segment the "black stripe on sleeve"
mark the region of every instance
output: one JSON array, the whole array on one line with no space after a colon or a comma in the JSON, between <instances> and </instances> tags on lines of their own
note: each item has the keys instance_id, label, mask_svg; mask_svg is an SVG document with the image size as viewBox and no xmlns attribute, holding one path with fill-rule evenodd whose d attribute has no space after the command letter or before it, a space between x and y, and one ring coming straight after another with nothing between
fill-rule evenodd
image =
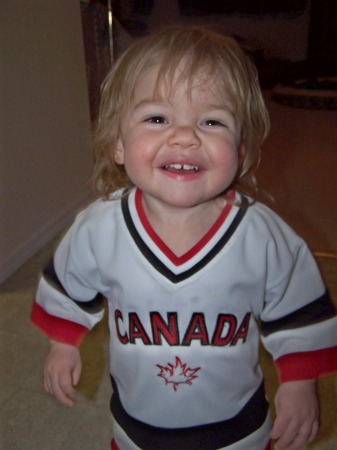
<instances>
[{"instance_id":1,"label":"black stripe on sleeve","mask_svg":"<svg viewBox=\"0 0 337 450\"><path fill-rule=\"evenodd\" d=\"M330 300L327 290L323 295L316 300L290 314L279 319L271 321L261 321L261 332L264 337L276 332L290 329L294 329L318 323L331 318L337 315L336 311Z\"/></svg>"},{"instance_id":2,"label":"black stripe on sleeve","mask_svg":"<svg viewBox=\"0 0 337 450\"><path fill-rule=\"evenodd\" d=\"M53 258L51 258L44 268L42 272L45 280L62 294L66 296L79 306L81 309L90 314L94 314L100 312L104 307L104 298L102 294L98 293L92 300L86 301L78 301L68 295L68 294L61 283L55 271L54 262Z\"/></svg>"}]
</instances>

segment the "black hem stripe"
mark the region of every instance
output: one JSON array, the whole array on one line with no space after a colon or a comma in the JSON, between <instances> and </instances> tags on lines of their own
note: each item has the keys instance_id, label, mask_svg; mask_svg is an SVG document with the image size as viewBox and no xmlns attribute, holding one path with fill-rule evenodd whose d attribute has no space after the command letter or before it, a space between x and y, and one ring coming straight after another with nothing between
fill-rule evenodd
<instances>
[{"instance_id":1,"label":"black hem stripe","mask_svg":"<svg viewBox=\"0 0 337 450\"><path fill-rule=\"evenodd\" d=\"M122 198L121 204L125 222L132 237L137 246L144 256L158 272L167 278L173 283L178 283L192 276L204 267L219 253L229 240L239 225L247 210L248 199L244 196L241 195L244 207L240 208L230 226L222 237L204 258L191 268L188 270L179 274L175 274L164 265L148 247L142 239L137 230L132 220L132 219L128 204L129 196Z\"/></svg>"},{"instance_id":2,"label":"black hem stripe","mask_svg":"<svg viewBox=\"0 0 337 450\"><path fill-rule=\"evenodd\" d=\"M87 301L78 301L69 296L60 281L55 271L54 262L53 258L51 258L44 268L42 273L46 281L62 294L66 296L71 300L78 306L83 310L90 314L93 314L99 312L103 309L104 305L104 298L102 294L98 293L94 299Z\"/></svg>"},{"instance_id":3,"label":"black hem stripe","mask_svg":"<svg viewBox=\"0 0 337 450\"><path fill-rule=\"evenodd\" d=\"M273 333L280 331L299 328L300 327L306 326L321 322L331 318L337 315L336 311L330 300L327 290L323 295L314 301L290 314L277 320L267 322L265 321L261 321L261 331L263 336L267 336Z\"/></svg>"},{"instance_id":4,"label":"black hem stripe","mask_svg":"<svg viewBox=\"0 0 337 450\"><path fill-rule=\"evenodd\" d=\"M111 410L114 418L134 443L143 450L170 450L174 449L185 450L215 450L232 444L246 437L254 432L264 424L268 413L268 404L265 395L263 382L242 410L234 418L220 422L193 427L172 429L168 428L155 427L142 422L129 415L124 409L121 403L117 386L113 378L111 377L114 392L111 401ZM144 408L146 408L146 398L144 401Z\"/></svg>"}]
</instances>

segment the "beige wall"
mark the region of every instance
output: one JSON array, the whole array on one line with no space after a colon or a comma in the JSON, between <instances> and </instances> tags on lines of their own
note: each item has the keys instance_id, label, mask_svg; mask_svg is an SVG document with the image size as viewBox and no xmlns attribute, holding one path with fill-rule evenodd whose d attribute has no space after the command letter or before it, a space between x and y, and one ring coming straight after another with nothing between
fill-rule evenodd
<instances>
[{"instance_id":1,"label":"beige wall","mask_svg":"<svg viewBox=\"0 0 337 450\"><path fill-rule=\"evenodd\" d=\"M88 201L91 194L90 178L92 170L92 156L90 146L90 120L79 0L0 0L1 25L0 30L0 283L52 237L70 222L78 210Z\"/></svg>"}]
</instances>

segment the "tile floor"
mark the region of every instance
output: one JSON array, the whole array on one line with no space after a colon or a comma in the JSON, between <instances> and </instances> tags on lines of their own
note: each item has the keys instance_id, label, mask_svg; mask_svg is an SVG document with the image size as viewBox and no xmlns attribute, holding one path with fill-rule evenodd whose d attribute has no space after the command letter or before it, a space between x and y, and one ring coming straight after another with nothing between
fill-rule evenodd
<instances>
[{"instance_id":1,"label":"tile floor","mask_svg":"<svg viewBox=\"0 0 337 450\"><path fill-rule=\"evenodd\" d=\"M111 391L105 356L107 352L107 325L103 321L84 342L82 352L84 367L74 406L70 408L62 406L52 396L45 393L41 383L42 360L47 350L47 340L29 325L29 316L39 270L53 250L56 240L53 240L11 277L0 286L0 450L104 450L109 448L111 424L109 409L109 399ZM274 207L308 242L313 251L328 253L332 258L337 252L337 191L336 187L337 157L336 133L337 127L337 111L317 111L301 110L278 105L268 100L272 121L272 132L264 147L264 153L258 176L261 186L275 197ZM322 428L324 432L314 443L306 447L311 450L337 450L336 377L328 377L321 387L323 419ZM333 288L337 287L336 273L331 273ZM157 8L151 20L156 22L160 12ZM92 345L93 340L100 345L94 349ZM264 356L266 364L270 364L268 356Z\"/></svg>"}]
</instances>

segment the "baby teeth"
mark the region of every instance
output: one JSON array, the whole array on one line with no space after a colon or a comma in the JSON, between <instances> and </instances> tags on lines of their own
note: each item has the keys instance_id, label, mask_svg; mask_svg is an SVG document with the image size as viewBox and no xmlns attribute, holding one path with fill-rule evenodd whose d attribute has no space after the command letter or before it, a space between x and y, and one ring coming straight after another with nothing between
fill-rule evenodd
<instances>
[{"instance_id":1,"label":"baby teeth","mask_svg":"<svg viewBox=\"0 0 337 450\"><path fill-rule=\"evenodd\" d=\"M186 170L193 170L197 171L200 169L197 166L185 164L184 165L180 164L170 164L164 167L166 168L166 169L170 167L179 170L183 169Z\"/></svg>"}]
</instances>

